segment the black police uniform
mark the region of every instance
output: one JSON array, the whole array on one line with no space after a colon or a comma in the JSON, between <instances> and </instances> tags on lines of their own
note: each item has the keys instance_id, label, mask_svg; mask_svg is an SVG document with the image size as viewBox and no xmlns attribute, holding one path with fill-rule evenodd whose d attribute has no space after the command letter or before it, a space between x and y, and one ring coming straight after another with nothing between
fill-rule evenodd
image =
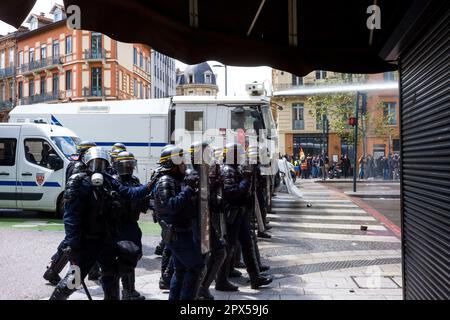
<instances>
[{"instance_id":1,"label":"black police uniform","mask_svg":"<svg viewBox=\"0 0 450 320\"><path fill-rule=\"evenodd\" d=\"M204 268L204 262L198 245L194 241L192 226L192 221L197 214L197 206L195 196L195 191L190 187L183 184L183 174L168 171L160 177L156 185L155 200L155 210L160 220L163 231L163 237L165 241L165 246L171 251L175 271L170 284L169 300L193 300L197 296Z\"/></svg>"},{"instance_id":2,"label":"black police uniform","mask_svg":"<svg viewBox=\"0 0 450 320\"><path fill-rule=\"evenodd\" d=\"M138 259L142 258L142 232L138 223L141 212L146 212L148 208L146 204L145 200L139 201L119 200L120 204L119 212L120 220L120 240L127 240L131 241L137 245L139 249L138 253ZM135 289L135 274L134 269L132 271L121 274L121 278L123 287L122 295L122 299L143 299L144 297L139 294ZM138 178L132 175L118 175L113 177L125 186L130 187L139 187L141 184Z\"/></svg>"},{"instance_id":3,"label":"black police uniform","mask_svg":"<svg viewBox=\"0 0 450 320\"><path fill-rule=\"evenodd\" d=\"M252 288L256 288L261 285L270 283L270 280L260 276L254 246L250 232L250 218L248 209L251 198L249 193L250 185L249 181L245 178L239 165L224 164L221 168L221 174L223 185L223 198L227 227L227 259L223 264L217 278L216 285L216 290L227 291L237 290L231 286L227 280L234 257L234 250L239 241L241 245L243 258L250 278Z\"/></svg>"},{"instance_id":4,"label":"black police uniform","mask_svg":"<svg viewBox=\"0 0 450 320\"><path fill-rule=\"evenodd\" d=\"M218 180L213 173L213 167L211 167L209 174L209 205L211 217L210 240L210 255L205 256L206 269L206 273L202 282L199 294L199 298L211 300L215 298L209 293L209 288L212 282L215 278L226 257L225 243L220 239L219 218L219 205L217 202L217 184ZM200 249L201 238L200 223L200 219L198 215L196 215L193 220L193 231L194 239ZM195 164L186 171L186 176L195 176L199 177L199 164Z\"/></svg>"},{"instance_id":5,"label":"black police uniform","mask_svg":"<svg viewBox=\"0 0 450 320\"><path fill-rule=\"evenodd\" d=\"M51 261L44 274L43 277L52 284L54 285L58 284L61 279L59 274L63 269L68 262L67 256L62 251L68 246L64 238L58 246L57 251L51 258ZM86 171L86 167L84 163L79 159L77 160L72 160L68 165L66 171L66 182L68 182L70 177L75 174L81 173Z\"/></svg>"},{"instance_id":6,"label":"black police uniform","mask_svg":"<svg viewBox=\"0 0 450 320\"><path fill-rule=\"evenodd\" d=\"M148 193L148 187L144 186L133 188L126 187L104 173L104 183L102 187L92 186L89 173L80 173L71 176L67 183L64 195L65 199L65 206L64 221L66 236L65 241L70 249L69 258L72 264L79 267L81 280L83 280L96 261L100 264L102 271L102 277L101 281L105 299L119 299L118 274L118 248L117 244L118 234L117 218L113 213L116 200L113 192L117 193L118 197L131 200L143 199ZM70 272L59 282L50 298L52 300L65 300L76 290L71 284L74 275Z\"/></svg>"}]
</instances>

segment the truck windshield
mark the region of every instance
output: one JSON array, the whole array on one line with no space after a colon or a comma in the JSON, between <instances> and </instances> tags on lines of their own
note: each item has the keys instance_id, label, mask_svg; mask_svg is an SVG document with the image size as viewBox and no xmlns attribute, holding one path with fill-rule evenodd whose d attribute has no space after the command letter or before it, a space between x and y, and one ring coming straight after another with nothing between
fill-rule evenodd
<instances>
[{"instance_id":1,"label":"truck windshield","mask_svg":"<svg viewBox=\"0 0 450 320\"><path fill-rule=\"evenodd\" d=\"M61 137L55 136L50 138L52 139L52 140L61 152L69 159L71 158L71 155L76 153L76 147L80 140L78 137Z\"/></svg>"},{"instance_id":2,"label":"truck windshield","mask_svg":"<svg viewBox=\"0 0 450 320\"><path fill-rule=\"evenodd\" d=\"M265 128L267 131L267 136L269 139L277 137L276 136L276 127L270 107L266 105L261 106L261 107Z\"/></svg>"},{"instance_id":3,"label":"truck windshield","mask_svg":"<svg viewBox=\"0 0 450 320\"><path fill-rule=\"evenodd\" d=\"M262 120L258 111L256 108L246 107L236 107L231 113L231 129L235 130L242 129L246 132L254 130L257 135L260 129L264 129L263 125Z\"/></svg>"}]
</instances>

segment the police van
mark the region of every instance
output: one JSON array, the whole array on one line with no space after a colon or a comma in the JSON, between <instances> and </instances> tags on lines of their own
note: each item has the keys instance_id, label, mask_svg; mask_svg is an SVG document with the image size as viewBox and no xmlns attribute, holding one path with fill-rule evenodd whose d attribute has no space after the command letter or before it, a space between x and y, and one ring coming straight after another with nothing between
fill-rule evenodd
<instances>
[{"instance_id":1,"label":"police van","mask_svg":"<svg viewBox=\"0 0 450 320\"><path fill-rule=\"evenodd\" d=\"M248 129L265 129L265 139L270 142L270 154L277 159L278 145L276 128L268 98L259 96L225 97L201 96L176 96L171 98L109 101L79 102L52 104L21 105L14 108L9 114L11 123L23 123L36 118L42 118L49 123L73 130L83 140L95 141L97 145L110 150L114 143L118 142L126 144L127 150L134 154L138 162L138 166L136 174L142 183L148 182L159 160L161 149L167 144L172 143L177 144L184 148L188 148L191 142L201 139L209 141L215 146L224 145L225 139L232 140L236 135L236 140L241 142L244 138L241 133L252 131ZM195 135L209 131L213 132L205 136Z\"/></svg>"},{"instance_id":2,"label":"police van","mask_svg":"<svg viewBox=\"0 0 450 320\"><path fill-rule=\"evenodd\" d=\"M40 120L24 123L0 123L0 208L44 211L62 213L62 199L65 183L65 172L71 158L76 152L76 145L79 141L78 136L68 128L48 124Z\"/></svg>"}]
</instances>

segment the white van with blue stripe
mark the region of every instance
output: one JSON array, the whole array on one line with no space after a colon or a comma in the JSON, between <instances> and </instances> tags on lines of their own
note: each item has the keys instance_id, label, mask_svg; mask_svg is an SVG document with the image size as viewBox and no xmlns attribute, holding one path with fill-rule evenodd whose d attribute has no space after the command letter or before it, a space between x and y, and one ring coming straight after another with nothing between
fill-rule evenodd
<instances>
[{"instance_id":1,"label":"white van with blue stripe","mask_svg":"<svg viewBox=\"0 0 450 320\"><path fill-rule=\"evenodd\" d=\"M55 212L62 215L62 196L65 184L65 171L72 154L76 153L76 145L79 141L77 135L69 129L36 121L32 123L0 123L0 209L16 209Z\"/></svg>"}]
</instances>

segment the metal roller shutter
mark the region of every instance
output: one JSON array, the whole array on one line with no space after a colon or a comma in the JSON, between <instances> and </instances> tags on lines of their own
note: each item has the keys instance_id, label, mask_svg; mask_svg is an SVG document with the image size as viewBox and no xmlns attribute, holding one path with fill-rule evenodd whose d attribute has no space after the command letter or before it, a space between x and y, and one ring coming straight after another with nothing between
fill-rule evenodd
<instances>
[{"instance_id":1,"label":"metal roller shutter","mask_svg":"<svg viewBox=\"0 0 450 320\"><path fill-rule=\"evenodd\" d=\"M447 7L433 23L400 58L401 86L401 117L402 195L402 205L403 215L402 220L404 284L404 299L450 299L450 146L449 53L449 11Z\"/></svg>"}]
</instances>

